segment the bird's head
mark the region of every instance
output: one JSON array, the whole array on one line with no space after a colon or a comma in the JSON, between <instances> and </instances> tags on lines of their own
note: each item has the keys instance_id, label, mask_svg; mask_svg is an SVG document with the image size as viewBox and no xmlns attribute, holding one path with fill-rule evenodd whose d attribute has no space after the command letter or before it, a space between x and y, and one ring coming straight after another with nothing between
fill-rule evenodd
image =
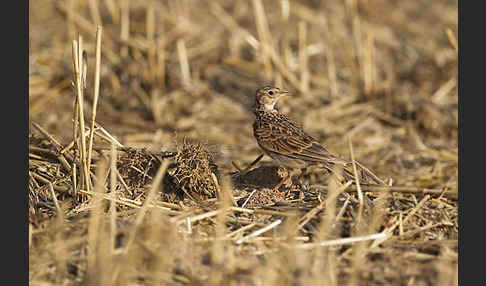
<instances>
[{"instance_id":1,"label":"bird's head","mask_svg":"<svg viewBox=\"0 0 486 286\"><path fill-rule=\"evenodd\" d=\"M282 96L284 96L288 95L288 91L282 90L280 88L271 86L267 86L260 88L256 93L256 109L261 110L269 111L273 111L275 105Z\"/></svg>"}]
</instances>

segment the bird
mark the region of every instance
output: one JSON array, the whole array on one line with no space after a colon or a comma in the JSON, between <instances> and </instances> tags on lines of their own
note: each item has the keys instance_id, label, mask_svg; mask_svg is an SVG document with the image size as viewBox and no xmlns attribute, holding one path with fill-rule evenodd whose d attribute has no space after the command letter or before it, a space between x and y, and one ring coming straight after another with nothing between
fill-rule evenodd
<instances>
[{"instance_id":1,"label":"bird","mask_svg":"<svg viewBox=\"0 0 486 286\"><path fill-rule=\"evenodd\" d=\"M301 125L284 114L280 113L276 107L277 102L283 97L289 95L289 92L273 86L268 85L256 90L255 101L253 108L255 119L253 125L253 134L261 150L279 165L288 169L300 169L301 173L298 178L298 181L310 166L318 166L332 172L335 165L342 166L342 176L341 181L355 179L352 162L341 158L333 154L313 137L306 132ZM380 179L360 163L355 161L360 183L381 184L385 183ZM288 175L278 184L273 188L276 190L290 179L291 179L292 173L288 171Z\"/></svg>"}]
</instances>

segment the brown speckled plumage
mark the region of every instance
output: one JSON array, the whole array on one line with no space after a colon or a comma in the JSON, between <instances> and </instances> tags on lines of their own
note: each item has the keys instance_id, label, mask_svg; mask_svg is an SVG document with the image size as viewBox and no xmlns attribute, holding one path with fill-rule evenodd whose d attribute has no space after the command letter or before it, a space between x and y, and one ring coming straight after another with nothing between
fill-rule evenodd
<instances>
[{"instance_id":1,"label":"brown speckled plumage","mask_svg":"<svg viewBox=\"0 0 486 286\"><path fill-rule=\"evenodd\" d=\"M254 113L256 117L253 126L254 135L260 147L267 155L273 159L280 165L294 169L304 169L312 165L317 165L331 171L334 164L339 164L343 166L343 174L346 179L350 180L354 179L352 163L336 156L332 154L314 138L305 132L301 125L292 120L285 115L278 112L274 107L278 100L288 93L276 87L267 86L257 90L254 109ZM360 181L374 183L382 183L382 181L356 161Z\"/></svg>"}]
</instances>

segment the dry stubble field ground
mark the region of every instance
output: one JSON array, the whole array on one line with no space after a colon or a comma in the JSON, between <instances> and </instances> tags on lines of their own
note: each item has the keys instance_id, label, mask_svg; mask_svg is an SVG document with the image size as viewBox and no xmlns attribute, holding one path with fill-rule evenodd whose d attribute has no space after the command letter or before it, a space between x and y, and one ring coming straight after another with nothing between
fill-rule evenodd
<instances>
[{"instance_id":1,"label":"dry stubble field ground","mask_svg":"<svg viewBox=\"0 0 486 286\"><path fill-rule=\"evenodd\" d=\"M458 244L458 104L457 1L387 1L383 0L311 1L272 1L250 0L226 1L55 1L29 1L29 281L34 285L458 285ZM247 172L242 171L261 153L252 135L254 91L267 83L288 89L294 95L280 102L279 110L297 121L332 152L349 159L352 155L392 186L385 187L361 186L336 184L325 170L313 169L303 178L307 189L296 183L284 185L278 193L271 190L285 173L266 157ZM86 74L86 87L73 73L73 40L82 46L77 69ZM97 24L101 24L101 61L97 69ZM87 68L83 70L82 50L86 51ZM96 125L91 134L94 110Z\"/></svg>"}]
</instances>

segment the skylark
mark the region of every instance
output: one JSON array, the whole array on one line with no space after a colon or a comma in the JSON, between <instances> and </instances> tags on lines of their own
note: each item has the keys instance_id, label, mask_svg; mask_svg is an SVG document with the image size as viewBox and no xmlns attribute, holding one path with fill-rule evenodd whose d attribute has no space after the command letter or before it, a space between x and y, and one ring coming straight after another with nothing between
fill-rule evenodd
<instances>
[{"instance_id":1,"label":"skylark","mask_svg":"<svg viewBox=\"0 0 486 286\"><path fill-rule=\"evenodd\" d=\"M298 179L305 173L307 167L315 165L326 169L332 173L334 165L341 165L343 170L341 180L354 180L354 175L352 162L343 159L331 153L315 139L304 131L301 125L297 123L278 111L275 106L281 97L288 95L288 92L276 87L266 86L257 90L254 109L254 113L256 117L253 126L254 135L261 149L281 166L292 169L301 169L301 174ZM364 183L379 184L384 183L378 177L359 163L355 161L360 182ZM280 182L275 188L276 190L292 176L290 171L289 175Z\"/></svg>"}]
</instances>

